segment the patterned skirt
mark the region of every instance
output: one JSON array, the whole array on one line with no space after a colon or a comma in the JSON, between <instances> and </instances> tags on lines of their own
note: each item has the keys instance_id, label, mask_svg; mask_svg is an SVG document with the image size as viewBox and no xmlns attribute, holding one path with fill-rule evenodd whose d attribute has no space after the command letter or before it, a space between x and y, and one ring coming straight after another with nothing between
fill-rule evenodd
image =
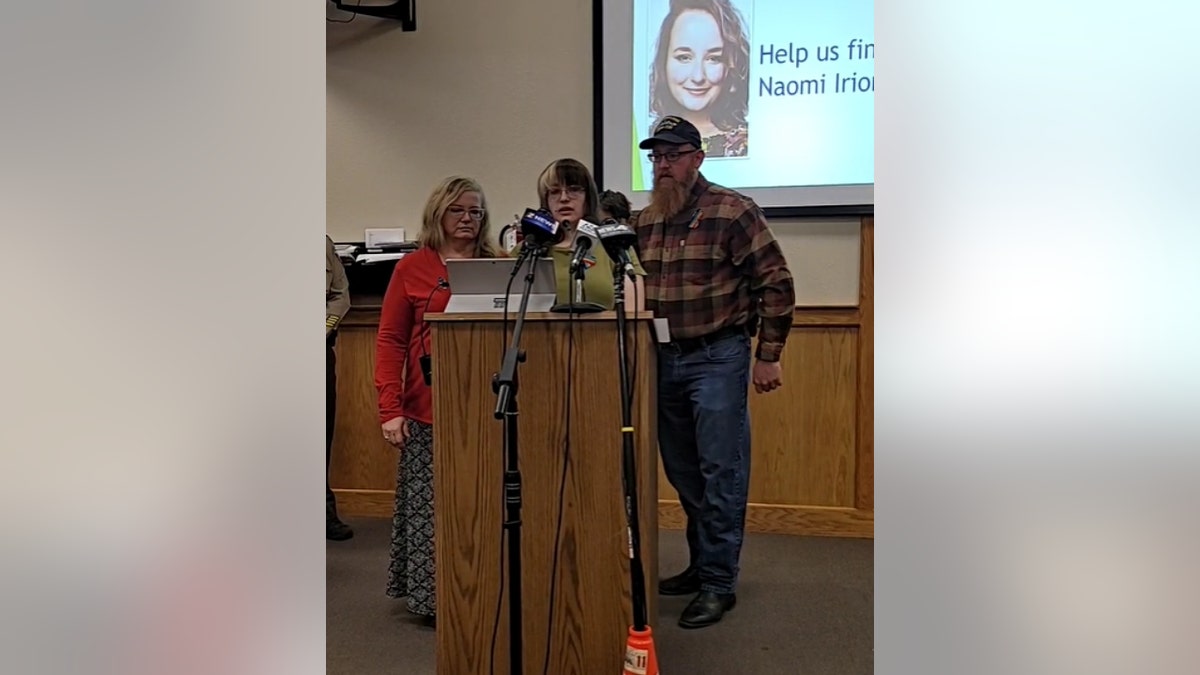
<instances>
[{"instance_id":1,"label":"patterned skirt","mask_svg":"<svg viewBox=\"0 0 1200 675\"><path fill-rule=\"evenodd\" d=\"M435 572L434 547L432 425L409 420L409 437L404 446L398 466L391 540L387 596L394 598L406 598L409 611L424 617L433 617L435 613Z\"/></svg>"}]
</instances>

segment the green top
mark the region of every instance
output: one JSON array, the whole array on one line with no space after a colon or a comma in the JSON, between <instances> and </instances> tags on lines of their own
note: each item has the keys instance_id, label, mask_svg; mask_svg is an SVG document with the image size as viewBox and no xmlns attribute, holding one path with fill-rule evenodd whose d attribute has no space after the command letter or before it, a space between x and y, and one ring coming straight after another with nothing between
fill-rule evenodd
<instances>
[{"instance_id":1,"label":"green top","mask_svg":"<svg viewBox=\"0 0 1200 675\"><path fill-rule=\"evenodd\" d=\"M614 305L612 268L613 262L602 247L594 246L585 256L583 264L586 268L583 284L583 301L596 303L610 310ZM573 296L573 285L569 269L570 261L573 255L573 248L553 248L550 254L554 261L557 287L556 302L569 303ZM630 250L630 257L636 274L643 277L645 273L635 252ZM633 306L635 298L625 297L626 306Z\"/></svg>"}]
</instances>

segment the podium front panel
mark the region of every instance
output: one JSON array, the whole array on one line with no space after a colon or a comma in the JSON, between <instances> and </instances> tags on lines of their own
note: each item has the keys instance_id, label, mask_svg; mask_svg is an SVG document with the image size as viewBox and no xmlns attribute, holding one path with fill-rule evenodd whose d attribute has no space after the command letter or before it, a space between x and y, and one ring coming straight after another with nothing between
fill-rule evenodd
<instances>
[{"instance_id":1,"label":"podium front panel","mask_svg":"<svg viewBox=\"0 0 1200 675\"><path fill-rule=\"evenodd\" d=\"M616 321L608 314L569 318L559 315L534 315L525 322L521 343L528 359L520 365L517 392L522 505L521 521L523 662L527 673L542 673L549 638L550 672L562 675L621 672L627 630L632 623L629 549L623 501L621 421ZM503 422L493 417L498 400L491 383L501 364L504 331L501 316L438 316L432 322L438 673L448 675L484 674L509 671L507 535L503 528ZM657 445L654 414L655 348L648 320L629 321L627 348L634 394L633 413L642 561L645 574L648 615L652 626L657 612ZM507 326L510 336L514 321L510 314Z\"/></svg>"}]
</instances>

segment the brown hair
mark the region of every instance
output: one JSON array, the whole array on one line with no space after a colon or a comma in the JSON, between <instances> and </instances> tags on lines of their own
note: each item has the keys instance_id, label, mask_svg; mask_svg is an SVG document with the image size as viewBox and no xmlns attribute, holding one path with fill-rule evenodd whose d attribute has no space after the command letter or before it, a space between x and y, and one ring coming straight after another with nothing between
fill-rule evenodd
<instances>
[{"instance_id":1,"label":"brown hair","mask_svg":"<svg viewBox=\"0 0 1200 675\"><path fill-rule=\"evenodd\" d=\"M629 221L631 217L631 205L627 197L621 192L610 190L605 190L600 196L600 209L606 212L613 218L620 222L625 223Z\"/></svg>"},{"instance_id":2,"label":"brown hair","mask_svg":"<svg viewBox=\"0 0 1200 675\"><path fill-rule=\"evenodd\" d=\"M671 34L676 21L683 12L691 10L705 11L713 17L723 38L726 72L720 95L708 108L712 123L724 133L744 126L747 122L749 91L749 40L745 31L745 21L729 0L671 0L670 9L660 28L650 80L651 111L657 121L668 115L688 117L688 112L674 100L666 83L666 64Z\"/></svg>"},{"instance_id":3,"label":"brown hair","mask_svg":"<svg viewBox=\"0 0 1200 675\"><path fill-rule=\"evenodd\" d=\"M586 166L577 160L569 158L555 160L547 166L538 178L537 188L541 208L549 210L549 190L554 187L582 186L585 190L585 198L583 218L596 223L599 203L598 191L595 182Z\"/></svg>"}]
</instances>

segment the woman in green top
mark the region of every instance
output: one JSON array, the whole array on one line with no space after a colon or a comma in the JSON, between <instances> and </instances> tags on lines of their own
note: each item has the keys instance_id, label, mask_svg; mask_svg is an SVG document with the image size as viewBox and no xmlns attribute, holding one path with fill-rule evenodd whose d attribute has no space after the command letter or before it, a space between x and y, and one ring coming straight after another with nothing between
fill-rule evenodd
<instances>
[{"instance_id":1,"label":"woman in green top","mask_svg":"<svg viewBox=\"0 0 1200 675\"><path fill-rule=\"evenodd\" d=\"M557 285L557 301L561 304L570 302L574 293L569 267L574 250L577 231L575 225L582 219L600 226L598 190L588 168L575 159L561 159L553 162L541 173L537 186L541 208L548 210L558 222L567 224L567 233L563 241L550 250L554 260ZM584 261L583 300L611 310L614 304L612 260L601 246L593 246L586 255ZM629 251L635 273L638 277L636 285L628 280L624 280L625 308L630 311L644 309L644 289L641 277L645 274L634 251Z\"/></svg>"}]
</instances>

